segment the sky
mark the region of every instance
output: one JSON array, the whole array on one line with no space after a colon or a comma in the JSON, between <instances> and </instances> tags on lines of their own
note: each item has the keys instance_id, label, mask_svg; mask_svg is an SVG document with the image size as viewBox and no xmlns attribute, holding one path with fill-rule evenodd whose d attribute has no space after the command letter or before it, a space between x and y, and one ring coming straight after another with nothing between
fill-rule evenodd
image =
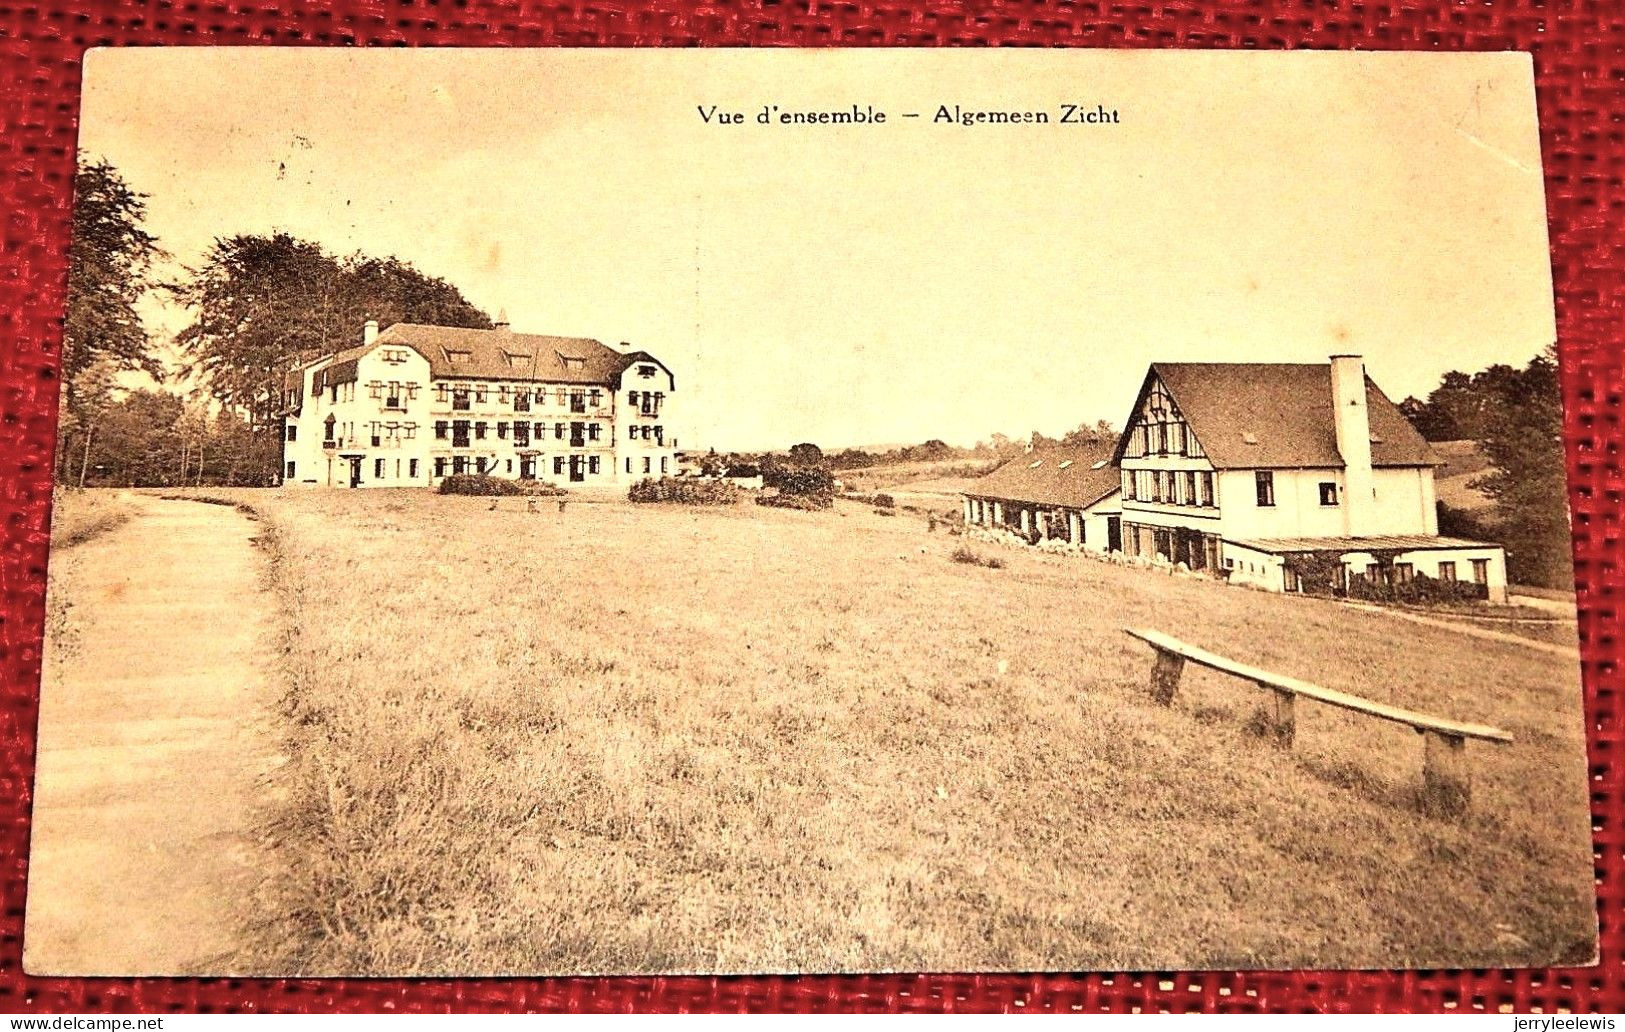
<instances>
[{"instance_id":1,"label":"sky","mask_svg":"<svg viewBox=\"0 0 1625 1032\"><path fill-rule=\"evenodd\" d=\"M458 286L471 301L523 331L594 338L651 351L675 371L682 445L733 449L976 440L1124 420L1150 361L1323 361L1332 353L1358 353L1391 398L1427 393L1446 370L1525 363L1556 337L1531 66L1527 54L997 50L370 50L200 47L96 50L87 58L80 152L111 161L148 200L148 225L178 267L196 265L217 236L286 231L342 254L394 255ZM760 125L754 116L770 103L782 111L884 110L881 125ZM939 109L1045 111L1050 124L961 124L934 118ZM146 312L160 338L184 326L187 314L154 299ZM1117 113L1112 123L1060 124L1064 104ZM703 120L710 106L744 115L743 125Z\"/></svg>"}]
</instances>

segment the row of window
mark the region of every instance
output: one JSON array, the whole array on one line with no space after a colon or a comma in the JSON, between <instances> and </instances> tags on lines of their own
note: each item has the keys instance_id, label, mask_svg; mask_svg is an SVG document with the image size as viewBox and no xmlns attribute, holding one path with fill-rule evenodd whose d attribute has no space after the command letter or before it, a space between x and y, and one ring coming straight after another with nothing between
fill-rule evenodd
<instances>
[{"instance_id":1,"label":"row of window","mask_svg":"<svg viewBox=\"0 0 1625 1032\"><path fill-rule=\"evenodd\" d=\"M1205 453L1185 423L1177 421L1161 422L1149 422L1143 421L1136 424L1129 432L1129 439L1125 447L1124 456L1130 458L1141 458L1149 456L1169 456L1204 457Z\"/></svg>"},{"instance_id":2,"label":"row of window","mask_svg":"<svg viewBox=\"0 0 1625 1032\"><path fill-rule=\"evenodd\" d=\"M1181 563L1191 570L1209 569L1217 564L1221 542L1217 535L1205 534L1182 528L1172 528L1125 522L1122 524L1121 547L1126 555L1160 559L1173 563Z\"/></svg>"},{"instance_id":3,"label":"row of window","mask_svg":"<svg viewBox=\"0 0 1625 1032\"><path fill-rule=\"evenodd\" d=\"M504 471L511 474L514 470L514 459L501 460L490 457L472 457L456 456L451 458L439 457L434 458L434 475L441 478L449 472L453 475L472 473L483 475L497 473L499 461ZM564 476L567 470L574 479L585 473L598 474L602 471L601 457L595 456L554 456L552 466L554 476ZM537 457L527 456L519 459L519 474L521 479L529 480L536 478Z\"/></svg>"},{"instance_id":4,"label":"row of window","mask_svg":"<svg viewBox=\"0 0 1625 1032\"><path fill-rule=\"evenodd\" d=\"M1140 458L1151 455L1170 456L1204 457L1205 453L1185 422L1167 389L1159 380L1153 383L1133 425L1129 429L1124 453L1125 457Z\"/></svg>"},{"instance_id":5,"label":"row of window","mask_svg":"<svg viewBox=\"0 0 1625 1032\"><path fill-rule=\"evenodd\" d=\"M1274 507L1276 503L1273 476L1273 471L1255 471L1255 500L1258 507ZM1336 481L1323 481L1318 484L1319 504L1324 507L1336 507L1339 503L1339 491Z\"/></svg>"},{"instance_id":6,"label":"row of window","mask_svg":"<svg viewBox=\"0 0 1625 1032\"><path fill-rule=\"evenodd\" d=\"M648 424L633 424L628 427L628 440L653 440L663 445L663 426Z\"/></svg>"},{"instance_id":7,"label":"row of window","mask_svg":"<svg viewBox=\"0 0 1625 1032\"><path fill-rule=\"evenodd\" d=\"M485 440L492 425L485 421L453 420L439 420L434 423L434 436L436 440L446 440L450 436L454 447L467 447L470 440ZM601 440L603 433L603 423L570 422L553 423L553 436L555 440L566 440L566 431L572 447L581 447ZM537 440L546 440L548 424L544 422L498 421L494 425L497 439L507 439L511 428L514 442L519 446L528 446L533 437Z\"/></svg>"},{"instance_id":8,"label":"row of window","mask_svg":"<svg viewBox=\"0 0 1625 1032\"><path fill-rule=\"evenodd\" d=\"M1175 505L1209 508L1217 506L1214 474L1210 471L1178 470L1123 470L1122 475L1122 490L1125 499Z\"/></svg>"},{"instance_id":9,"label":"row of window","mask_svg":"<svg viewBox=\"0 0 1625 1032\"><path fill-rule=\"evenodd\" d=\"M501 460L483 457L437 457L434 461L435 476L445 476L448 469L454 474L477 472L483 474L496 472L498 461L504 462L504 471L510 474L514 473L514 459ZM393 459L393 468L387 458L374 458L373 463L373 480L386 480L392 467L395 479L417 480L420 472L420 459ZM536 457L521 457L520 462L520 474L523 479L533 479L536 472ZM598 474L602 469L599 456L587 456L581 469L590 474ZM556 455L553 460L553 471L556 476L565 476L568 458ZM296 479L297 463L291 460L285 463L285 478L290 481ZM653 475L655 468L649 456L641 459L641 473ZM669 472L667 457L660 457L658 466L661 476ZM635 460L629 457L625 461L626 472L633 475Z\"/></svg>"},{"instance_id":10,"label":"row of window","mask_svg":"<svg viewBox=\"0 0 1625 1032\"><path fill-rule=\"evenodd\" d=\"M1488 584L1488 571L1489 559L1478 558L1469 560L1474 582L1478 584ZM1438 563L1437 580L1454 582L1458 580L1458 563L1453 560L1442 560ZM1395 562L1393 566L1393 580L1397 583L1409 583L1414 579L1415 573L1413 564ZM1372 563L1367 566L1366 576L1371 579L1380 580L1384 577L1380 564Z\"/></svg>"},{"instance_id":11,"label":"row of window","mask_svg":"<svg viewBox=\"0 0 1625 1032\"><path fill-rule=\"evenodd\" d=\"M385 422L373 421L367 425L372 447L379 447L385 441L415 440L418 426L415 422ZM339 424L335 416L329 415L323 423L324 435L323 444L330 447L337 445L339 441L354 439L354 425L351 421ZM285 436L288 443L297 441L298 425L290 423L285 426Z\"/></svg>"},{"instance_id":12,"label":"row of window","mask_svg":"<svg viewBox=\"0 0 1625 1032\"><path fill-rule=\"evenodd\" d=\"M406 459L397 458L392 461L395 479L401 479L404 471L406 479L414 480L418 478L420 470L420 460L416 458ZM386 480L389 460L382 458L376 458L373 463L373 475L375 480ZM290 460L285 463L285 479L291 481L296 478L297 465L295 461Z\"/></svg>"},{"instance_id":13,"label":"row of window","mask_svg":"<svg viewBox=\"0 0 1625 1032\"><path fill-rule=\"evenodd\" d=\"M434 439L445 440L450 436L456 446L467 446L470 440L485 440L493 424L484 421L440 420L434 423ZM414 422L374 421L368 424L371 447L379 447L388 442L416 439L418 424ZM496 421L494 426L497 439L507 439L511 428L516 445L528 445L534 436L538 440L546 439L548 424L544 422ZM603 424L575 422L568 424L561 422L553 424L553 439L565 440L567 427L572 447L600 441L603 435ZM324 444L331 446L353 437L354 423L342 423L343 435L339 435L340 424L330 414L324 422ZM663 427L658 425L635 425L628 428L628 440L652 440L663 444ZM287 442L297 442L298 425L290 423L285 428Z\"/></svg>"},{"instance_id":14,"label":"row of window","mask_svg":"<svg viewBox=\"0 0 1625 1032\"><path fill-rule=\"evenodd\" d=\"M403 410L409 400L415 400L421 385L416 383L393 381L372 381L367 384L370 398L381 401L384 408L392 410Z\"/></svg>"},{"instance_id":15,"label":"row of window","mask_svg":"<svg viewBox=\"0 0 1625 1032\"><path fill-rule=\"evenodd\" d=\"M1356 574L1351 564L1344 562L1342 576L1345 587L1352 577L1359 576L1373 583L1396 584L1410 584L1417 575L1414 564L1409 562L1396 562L1386 568L1381 564L1373 562L1367 564L1362 573ZM1489 578L1489 561L1486 557L1468 560L1474 584L1487 585ZM1437 563L1436 580L1455 582L1459 580L1458 560L1441 560ZM1284 569L1284 585L1288 591L1303 591L1302 580L1289 569ZM1252 564L1243 562L1239 566L1250 572L1261 572ZM1225 567L1231 569L1238 568L1237 561L1226 558Z\"/></svg>"},{"instance_id":16,"label":"row of window","mask_svg":"<svg viewBox=\"0 0 1625 1032\"><path fill-rule=\"evenodd\" d=\"M642 415L649 416L657 416L664 399L664 392L628 391L628 404Z\"/></svg>"},{"instance_id":17,"label":"row of window","mask_svg":"<svg viewBox=\"0 0 1625 1032\"><path fill-rule=\"evenodd\" d=\"M467 385L439 383L435 385L437 400L442 406L449 401L453 411L467 411L475 404L486 405L494 394L498 404L511 405L516 412L529 412L533 405L545 406L548 393L547 388L504 385L471 384ZM604 399L604 392L601 388L579 389L568 389L561 387L554 390L557 405L575 413L584 413L601 405Z\"/></svg>"}]
</instances>

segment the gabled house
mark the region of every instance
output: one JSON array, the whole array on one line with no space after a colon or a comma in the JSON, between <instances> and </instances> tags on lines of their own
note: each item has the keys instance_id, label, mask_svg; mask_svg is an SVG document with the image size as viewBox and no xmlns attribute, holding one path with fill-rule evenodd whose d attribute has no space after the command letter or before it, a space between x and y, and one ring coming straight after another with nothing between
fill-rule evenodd
<instances>
[{"instance_id":1,"label":"gabled house","mask_svg":"<svg viewBox=\"0 0 1625 1032\"><path fill-rule=\"evenodd\" d=\"M289 372L285 378L283 484L360 487L434 486L445 476L464 473L569 484L613 486L676 473L676 441L666 407L675 390L675 378L663 363L644 351L617 351L595 340L512 332L504 321L491 330L399 323L380 332L376 322L367 322L358 345L315 360Z\"/></svg>"},{"instance_id":2,"label":"gabled house","mask_svg":"<svg viewBox=\"0 0 1625 1032\"><path fill-rule=\"evenodd\" d=\"M1130 556L1156 557L1272 590L1306 590L1303 571L1336 563L1331 575L1345 590L1355 576L1404 582L1417 576L1477 582L1492 601L1506 598L1505 555L1499 545L1438 536L1433 476L1437 461L1426 441L1367 376L1360 356L1338 355L1325 364L1155 363L1149 367L1113 459L1121 468L1123 549Z\"/></svg>"},{"instance_id":3,"label":"gabled house","mask_svg":"<svg viewBox=\"0 0 1625 1032\"><path fill-rule=\"evenodd\" d=\"M1053 537L1100 552L1120 550L1120 476L1112 461L1112 444L1101 443L1081 446L1039 449L1008 461L978 480L964 492L964 514L966 525L1005 528L1027 537Z\"/></svg>"}]
</instances>

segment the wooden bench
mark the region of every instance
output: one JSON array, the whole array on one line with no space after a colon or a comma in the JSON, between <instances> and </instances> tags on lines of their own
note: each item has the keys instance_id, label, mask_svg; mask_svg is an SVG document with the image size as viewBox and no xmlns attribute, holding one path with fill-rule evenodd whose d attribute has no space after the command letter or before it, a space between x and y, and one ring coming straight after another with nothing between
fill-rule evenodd
<instances>
[{"instance_id":1,"label":"wooden bench","mask_svg":"<svg viewBox=\"0 0 1625 1032\"><path fill-rule=\"evenodd\" d=\"M1230 660L1154 630L1125 628L1125 633L1150 645L1157 652L1150 679L1153 698L1164 706L1172 703L1186 661L1246 680L1271 691L1273 704L1263 715L1271 735L1282 745L1290 745L1295 732L1294 700L1301 697L1409 726L1424 737L1423 807L1430 812L1451 816L1466 812L1470 799L1470 779L1465 760L1465 740L1471 738L1498 744L1511 744L1513 736L1500 729L1484 725L1461 723L1369 700Z\"/></svg>"}]
</instances>

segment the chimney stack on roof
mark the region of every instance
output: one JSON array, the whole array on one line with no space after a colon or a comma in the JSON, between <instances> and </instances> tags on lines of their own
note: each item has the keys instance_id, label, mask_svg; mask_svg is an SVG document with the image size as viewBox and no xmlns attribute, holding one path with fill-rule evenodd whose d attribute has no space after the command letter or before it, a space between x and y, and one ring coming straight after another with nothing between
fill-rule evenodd
<instances>
[{"instance_id":1,"label":"chimney stack on roof","mask_svg":"<svg viewBox=\"0 0 1625 1032\"><path fill-rule=\"evenodd\" d=\"M511 328L505 308L501 308L493 325L493 329L499 331L510 332Z\"/></svg>"},{"instance_id":2,"label":"chimney stack on roof","mask_svg":"<svg viewBox=\"0 0 1625 1032\"><path fill-rule=\"evenodd\" d=\"M371 345L376 339L379 332L379 325L377 321L369 319L364 325L363 334L363 345Z\"/></svg>"},{"instance_id":3,"label":"chimney stack on roof","mask_svg":"<svg viewBox=\"0 0 1625 1032\"><path fill-rule=\"evenodd\" d=\"M1347 536L1369 536L1372 532L1375 503L1369 416L1365 369L1362 357L1357 355L1334 355L1330 357L1331 387L1336 444L1344 463L1343 506Z\"/></svg>"}]
</instances>

